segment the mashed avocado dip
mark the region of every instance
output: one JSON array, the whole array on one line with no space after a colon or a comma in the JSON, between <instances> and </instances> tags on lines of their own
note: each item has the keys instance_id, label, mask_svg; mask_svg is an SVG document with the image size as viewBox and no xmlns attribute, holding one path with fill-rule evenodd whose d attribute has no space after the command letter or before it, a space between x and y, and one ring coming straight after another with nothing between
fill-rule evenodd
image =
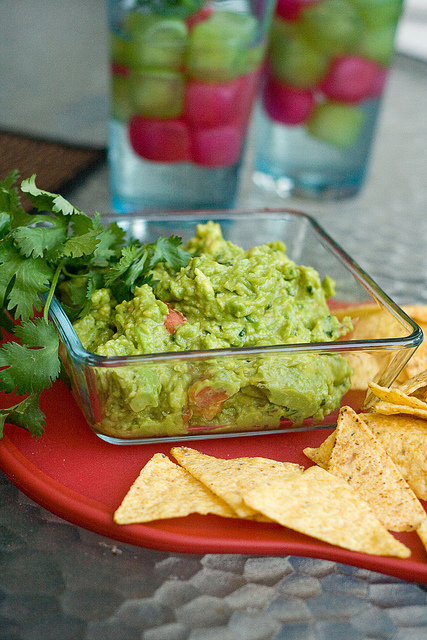
<instances>
[{"instance_id":1,"label":"mashed avocado dip","mask_svg":"<svg viewBox=\"0 0 427 640\"><path fill-rule=\"evenodd\" d=\"M103 357L176 352L178 357L168 361L154 360L138 365L96 369L96 384L104 415L95 428L105 434L121 438L135 438L210 432L228 432L279 427L283 418L299 425L306 417L319 421L338 406L342 395L349 389L351 370L345 359L337 355L293 354L222 354L217 352L208 358L182 359L178 352L334 341L346 331L345 326L331 314L326 301L333 293L334 284L328 276L321 282L319 274L310 266L298 266L286 255L284 243L275 241L245 250L224 239L219 225L213 222L197 226L197 233L184 247L191 255L188 265L176 272L161 262L153 271L155 286L144 285L136 288L134 299L117 304L109 289L99 289L93 294L91 312L73 324L84 348Z\"/></svg>"}]
</instances>

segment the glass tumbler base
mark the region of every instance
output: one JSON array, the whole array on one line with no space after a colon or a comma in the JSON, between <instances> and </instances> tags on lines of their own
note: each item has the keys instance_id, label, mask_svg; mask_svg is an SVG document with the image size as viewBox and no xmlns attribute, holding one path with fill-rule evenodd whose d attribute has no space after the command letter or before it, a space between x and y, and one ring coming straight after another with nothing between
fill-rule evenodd
<instances>
[{"instance_id":1,"label":"glass tumbler base","mask_svg":"<svg viewBox=\"0 0 427 640\"><path fill-rule=\"evenodd\" d=\"M209 168L195 165L191 163L178 163L150 162L136 155L129 145L126 126L113 120L110 125L109 152L110 184L110 198L113 211L117 213L129 213L146 210L207 210L229 209L234 206L238 184L240 168L240 162L222 167Z\"/></svg>"},{"instance_id":2,"label":"glass tumbler base","mask_svg":"<svg viewBox=\"0 0 427 640\"><path fill-rule=\"evenodd\" d=\"M363 176L353 176L347 180L338 180L332 183L329 177L327 179L320 174L312 173L306 173L296 176L290 176L282 175L275 177L271 173L260 170L255 170L252 177L253 182L257 188L267 193L274 194L284 198L295 197L328 201L345 199L356 196L359 192L363 183Z\"/></svg>"}]
</instances>

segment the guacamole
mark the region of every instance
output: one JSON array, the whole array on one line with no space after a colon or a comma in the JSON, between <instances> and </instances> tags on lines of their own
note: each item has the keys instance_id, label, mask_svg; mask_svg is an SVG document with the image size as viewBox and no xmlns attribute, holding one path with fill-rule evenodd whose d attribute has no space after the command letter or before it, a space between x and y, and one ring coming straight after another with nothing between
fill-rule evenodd
<instances>
[{"instance_id":1,"label":"guacamole","mask_svg":"<svg viewBox=\"0 0 427 640\"><path fill-rule=\"evenodd\" d=\"M184 247L191 255L187 266L175 271L162 262L153 269L153 284L136 287L133 299L117 303L109 289L99 289L93 294L91 311L73 325L84 347L91 352L104 356L175 353L177 357L164 362L160 357L139 365L96 369L96 386L103 412L94 428L107 435L124 438L251 430L259 428L278 428L284 418L298 425L308 418L318 421L339 406L341 397L349 389L351 372L346 360L340 356L305 353L284 354L279 352L248 354L243 348L290 344L335 341L346 331L345 325L330 313L326 300L334 294L334 284L328 276L322 282L318 273L310 266L299 266L287 256L283 242L275 241L245 250L224 239L219 225L213 222L197 226L197 233ZM238 349L242 351L224 353L219 351L193 359L179 355L183 351Z\"/></svg>"}]
</instances>

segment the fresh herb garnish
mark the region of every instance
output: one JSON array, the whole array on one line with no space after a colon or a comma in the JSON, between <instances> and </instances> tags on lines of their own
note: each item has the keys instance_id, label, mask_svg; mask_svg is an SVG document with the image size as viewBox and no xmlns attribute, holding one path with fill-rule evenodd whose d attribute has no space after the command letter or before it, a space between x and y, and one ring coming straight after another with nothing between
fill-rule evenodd
<instances>
[{"instance_id":1,"label":"fresh herb garnish","mask_svg":"<svg viewBox=\"0 0 427 640\"><path fill-rule=\"evenodd\" d=\"M181 248L181 239L175 236L168 238L160 237L155 243L143 245L138 239L131 239L126 245L124 230L115 222L104 228L98 213L92 218L73 206L60 195L41 190L35 184L35 175L21 183L21 190L40 213L29 214L23 209L16 184L19 178L18 171L12 171L0 184L0 327L13 336L0 347L0 390L25 397L9 407L0 411L0 438L6 421L24 428L37 438L44 432L45 416L39 406L40 393L57 379L61 371L61 364L58 354L59 339L55 326L49 319L49 305L54 294L58 297L67 315L73 320L86 314L90 307L90 298L95 289L106 286L111 288L114 296L119 301L131 298L137 286L144 284L154 285L152 270L160 261L166 263L170 269L177 270L187 265L190 255Z\"/></svg>"}]
</instances>

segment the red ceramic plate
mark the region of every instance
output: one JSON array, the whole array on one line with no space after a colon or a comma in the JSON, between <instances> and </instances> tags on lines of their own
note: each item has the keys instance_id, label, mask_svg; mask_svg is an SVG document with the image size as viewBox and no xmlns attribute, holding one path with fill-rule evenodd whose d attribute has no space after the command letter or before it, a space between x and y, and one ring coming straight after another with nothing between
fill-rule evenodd
<instances>
[{"instance_id":1,"label":"red ceramic plate","mask_svg":"<svg viewBox=\"0 0 427 640\"><path fill-rule=\"evenodd\" d=\"M116 540L144 547L177 552L210 553L229 553L306 556L331 560L399 577L407 580L427 583L427 555L416 533L395 534L413 551L409 560L374 556L345 550L322 542L272 523L257 523L218 517L194 515L146 524L119 526L114 523L113 514L142 467L155 452L169 453L171 445L163 444L122 446L109 444L101 440L90 430L68 389L58 382L42 395L42 408L47 417L47 427L44 435L38 439L30 436L26 431L6 424L4 437L0 442L0 468L18 488L43 507L72 523ZM257 455L301 464L307 467L311 464L302 451L305 446L318 446L331 431L326 429L311 431L194 441L187 444L207 454L223 457L232 457ZM10 405L10 397L3 394L0 398L0 406Z\"/></svg>"}]
</instances>

